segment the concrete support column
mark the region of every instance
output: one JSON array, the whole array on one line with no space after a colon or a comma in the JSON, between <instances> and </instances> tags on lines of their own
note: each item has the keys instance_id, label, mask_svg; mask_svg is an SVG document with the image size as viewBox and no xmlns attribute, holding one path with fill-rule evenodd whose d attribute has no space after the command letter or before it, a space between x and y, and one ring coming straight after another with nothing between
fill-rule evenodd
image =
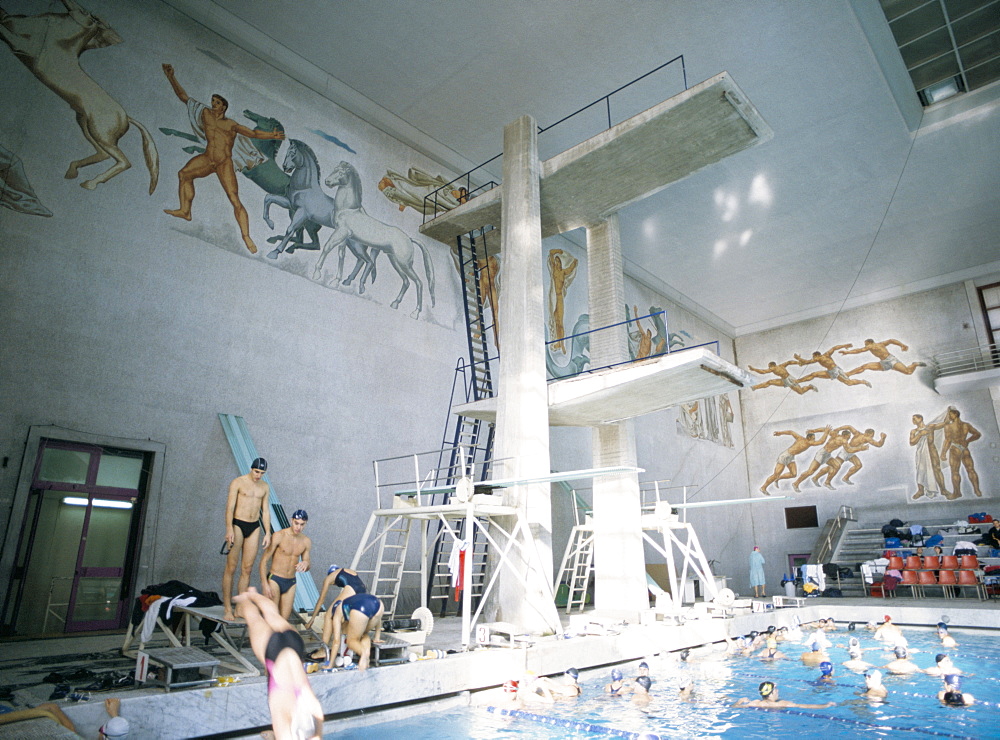
<instances>
[{"instance_id":1,"label":"concrete support column","mask_svg":"<svg viewBox=\"0 0 1000 740\"><path fill-rule=\"evenodd\" d=\"M499 324L505 328L501 356L494 459L504 460L498 473L504 477L528 478L550 474L548 407L545 356L545 302L539 193L540 171L537 148L537 125L530 116L523 116L505 127L502 196L502 290L499 296ZM507 488L504 502L517 507L531 529L530 537L521 541L527 547L523 557L512 551L513 568L503 567L500 572L496 594L487 612L530 633L547 634L561 629L551 587L553 575L550 484L534 484Z\"/></svg>"},{"instance_id":2,"label":"concrete support column","mask_svg":"<svg viewBox=\"0 0 1000 740\"><path fill-rule=\"evenodd\" d=\"M593 515L595 555L595 606L601 614L635 618L636 613L649 607L642 536L639 486L637 474L595 478L593 493ZM591 329L618 323L625 318L624 276L618 217L614 214L603 221L587 228L589 312ZM633 420L626 420L597 427L593 430L592 453L594 466L635 466L637 461ZM592 368L629 360L627 325L593 333L590 339Z\"/></svg>"}]
</instances>

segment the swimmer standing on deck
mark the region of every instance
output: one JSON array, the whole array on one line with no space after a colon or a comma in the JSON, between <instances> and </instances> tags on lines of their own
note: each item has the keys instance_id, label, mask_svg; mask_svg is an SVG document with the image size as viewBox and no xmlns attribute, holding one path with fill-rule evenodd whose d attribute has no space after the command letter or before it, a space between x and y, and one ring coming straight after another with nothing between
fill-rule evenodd
<instances>
[{"instance_id":1,"label":"swimmer standing on deck","mask_svg":"<svg viewBox=\"0 0 1000 740\"><path fill-rule=\"evenodd\" d=\"M237 594L247 590L261 535L260 527L263 523L263 550L268 549L271 532L269 497L269 484L261 479L267 469L267 461L259 456L251 464L249 473L235 478L229 486L225 516L226 533L224 551L227 555L222 586L223 618L228 621L234 619L232 603L232 582L238 563L240 567Z\"/></svg>"},{"instance_id":2,"label":"swimmer standing on deck","mask_svg":"<svg viewBox=\"0 0 1000 740\"><path fill-rule=\"evenodd\" d=\"M293 607L297 573L309 571L310 565L311 540L302 533L309 516L305 510L299 509L292 514L290 526L281 530L274 535L270 546L261 558L260 573L263 594L273 600L283 618L288 619ZM267 562L272 561L269 575Z\"/></svg>"}]
</instances>

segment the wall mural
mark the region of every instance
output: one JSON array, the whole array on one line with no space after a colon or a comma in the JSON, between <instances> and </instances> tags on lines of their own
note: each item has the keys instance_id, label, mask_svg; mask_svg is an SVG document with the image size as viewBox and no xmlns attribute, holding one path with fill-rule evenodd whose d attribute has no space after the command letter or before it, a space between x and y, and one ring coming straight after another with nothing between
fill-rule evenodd
<instances>
[{"instance_id":1,"label":"wall mural","mask_svg":"<svg viewBox=\"0 0 1000 740\"><path fill-rule=\"evenodd\" d=\"M31 186L20 158L0 143L0 205L9 209L30 215L50 217L53 213L43 205Z\"/></svg>"},{"instance_id":2,"label":"wall mural","mask_svg":"<svg viewBox=\"0 0 1000 740\"><path fill-rule=\"evenodd\" d=\"M378 183L377 187L387 199L398 205L400 213L409 207L422 216L424 212L425 198L432 193L445 187L450 182L440 175L433 176L418 168L410 167L406 176L392 170L387 170L385 175ZM441 190L434 201L427 204L435 209L435 215L456 208L460 203L461 192L457 190Z\"/></svg>"},{"instance_id":3,"label":"wall mural","mask_svg":"<svg viewBox=\"0 0 1000 740\"><path fill-rule=\"evenodd\" d=\"M810 390L818 392L819 388L808 381L819 379L836 380L848 386L861 385L872 386L868 380L851 378L863 372L883 372L893 370L906 375L912 375L918 367L926 366L925 362L916 362L906 365L891 353L889 346L896 346L904 353L910 348L898 340L890 338L879 342L869 339L864 339L864 346L855 348L852 343L836 345L823 353L814 350L809 360L795 353L792 359L781 363L769 362L766 368L762 369L747 365L749 370L761 375L773 374L777 377L752 386L753 391L769 387L785 387L802 396ZM832 357L835 352L844 355L871 353L878 361L864 364L846 371L840 367ZM798 378L793 377L787 368L792 365L805 367L811 364L818 364L821 369Z\"/></svg>"},{"instance_id":4,"label":"wall mural","mask_svg":"<svg viewBox=\"0 0 1000 740\"><path fill-rule=\"evenodd\" d=\"M156 189L159 167L159 159L155 144L146 128L126 113L122 106L81 68L79 59L84 52L122 43L123 39L105 22L71 0L62 0L66 13L43 13L32 16L11 15L0 9L0 37L11 49L18 60L40 81L68 104L74 112L84 137L93 149L93 153L70 163L65 175L65 179L76 179L80 169L112 159L113 163L110 167L88 180L81 182L81 187L92 190L131 167L131 163L118 145L119 141L133 124L139 130L142 140L143 154L150 178L148 191L151 195Z\"/></svg>"},{"instance_id":5,"label":"wall mural","mask_svg":"<svg viewBox=\"0 0 1000 740\"><path fill-rule=\"evenodd\" d=\"M859 453L875 448L882 448L888 436L883 432L876 440L876 431L870 428L861 433L851 425L843 425L836 428L830 426L809 430L803 435L791 430L781 430L773 432L773 436L791 436L794 441L786 450L779 454L773 472L759 489L764 495L771 495L769 487L784 480L793 480L791 487L797 494L803 482L810 479L814 486L822 485L831 490L837 488L834 484L838 474L842 474L837 482L854 486L852 479L864 466ZM820 447L804 472L799 475L795 458L809 449L816 446Z\"/></svg>"},{"instance_id":6,"label":"wall mural","mask_svg":"<svg viewBox=\"0 0 1000 740\"><path fill-rule=\"evenodd\" d=\"M732 428L735 416L732 404L727 394L713 397L703 398L693 402L680 404L677 420L678 432L691 438L706 440L730 448L734 447Z\"/></svg>"},{"instance_id":7,"label":"wall mural","mask_svg":"<svg viewBox=\"0 0 1000 740\"><path fill-rule=\"evenodd\" d=\"M910 497L911 501L935 499L939 495L948 500L962 498L962 473L963 469L975 496L982 497L979 480L969 446L981 439L981 433L969 423L961 419L961 412L955 406L951 406L927 425L922 415L914 413L912 420L914 427L909 436L909 445L915 448L915 466L917 491ZM947 491L943 467L950 467L951 491Z\"/></svg>"}]
</instances>

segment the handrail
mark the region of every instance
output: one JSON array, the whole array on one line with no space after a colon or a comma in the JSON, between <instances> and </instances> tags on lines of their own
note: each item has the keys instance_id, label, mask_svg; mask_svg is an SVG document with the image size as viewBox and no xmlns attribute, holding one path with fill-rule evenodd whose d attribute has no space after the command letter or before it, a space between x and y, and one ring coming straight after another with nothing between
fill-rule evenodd
<instances>
[{"instance_id":1,"label":"handrail","mask_svg":"<svg viewBox=\"0 0 1000 740\"><path fill-rule=\"evenodd\" d=\"M458 190L464 190L459 199L461 204L481 193L497 187L498 183L492 179L473 189L471 174L492 163L503 155L502 152L459 176L425 196L423 204L422 224L436 217L439 212L438 194L459 185ZM538 134L544 133L600 103L604 101L607 112L608 129L612 128L611 105L611 97L655 73L679 61L681 66L684 90L688 89L686 70L683 53L649 71L546 127L537 127Z\"/></svg>"},{"instance_id":2,"label":"handrail","mask_svg":"<svg viewBox=\"0 0 1000 740\"><path fill-rule=\"evenodd\" d=\"M817 551L814 560L815 562L820 564L828 562L833 555L848 521L857 521L853 511L853 507L845 505L841 505L836 518L831 521L831 525L825 536L821 545Z\"/></svg>"},{"instance_id":3,"label":"handrail","mask_svg":"<svg viewBox=\"0 0 1000 740\"><path fill-rule=\"evenodd\" d=\"M940 353L933 356L931 363L936 377L940 377L992 369L1000 367L1000 345L994 343Z\"/></svg>"}]
</instances>

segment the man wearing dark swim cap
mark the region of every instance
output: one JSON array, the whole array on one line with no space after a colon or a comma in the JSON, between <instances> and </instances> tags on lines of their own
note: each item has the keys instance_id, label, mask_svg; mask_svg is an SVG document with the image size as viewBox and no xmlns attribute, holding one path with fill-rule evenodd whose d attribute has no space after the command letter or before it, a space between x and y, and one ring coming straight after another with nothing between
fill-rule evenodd
<instances>
[{"instance_id":1,"label":"man wearing dark swim cap","mask_svg":"<svg viewBox=\"0 0 1000 740\"><path fill-rule=\"evenodd\" d=\"M777 686L772 681L765 681L759 684L758 690L761 698L757 700L742 698L736 701L733 706L738 707L771 708L801 708L820 709L834 706L836 702L830 702L823 704L803 704L779 699Z\"/></svg>"},{"instance_id":2,"label":"man wearing dark swim cap","mask_svg":"<svg viewBox=\"0 0 1000 740\"><path fill-rule=\"evenodd\" d=\"M263 594L274 601L282 617L288 619L292 610L297 581L297 573L305 573L310 567L311 539L302 533L308 520L308 513L300 508L292 514L290 526L281 530L274 535L270 546L264 553L261 559L259 568ZM266 566L271 561L270 573Z\"/></svg>"},{"instance_id":3,"label":"man wearing dark swim cap","mask_svg":"<svg viewBox=\"0 0 1000 740\"><path fill-rule=\"evenodd\" d=\"M232 620L234 616L232 608L232 592L233 578L238 564L240 568L237 593L244 593L249 586L250 577L257 554L258 545L267 550L271 539L270 508L267 504L269 497L269 484L261 479L267 469L267 461L259 457L253 461L249 472L236 478L230 483L225 513L226 536L223 551L227 556L222 585L222 598L225 620ZM261 523L263 527L263 541L261 544Z\"/></svg>"}]
</instances>

